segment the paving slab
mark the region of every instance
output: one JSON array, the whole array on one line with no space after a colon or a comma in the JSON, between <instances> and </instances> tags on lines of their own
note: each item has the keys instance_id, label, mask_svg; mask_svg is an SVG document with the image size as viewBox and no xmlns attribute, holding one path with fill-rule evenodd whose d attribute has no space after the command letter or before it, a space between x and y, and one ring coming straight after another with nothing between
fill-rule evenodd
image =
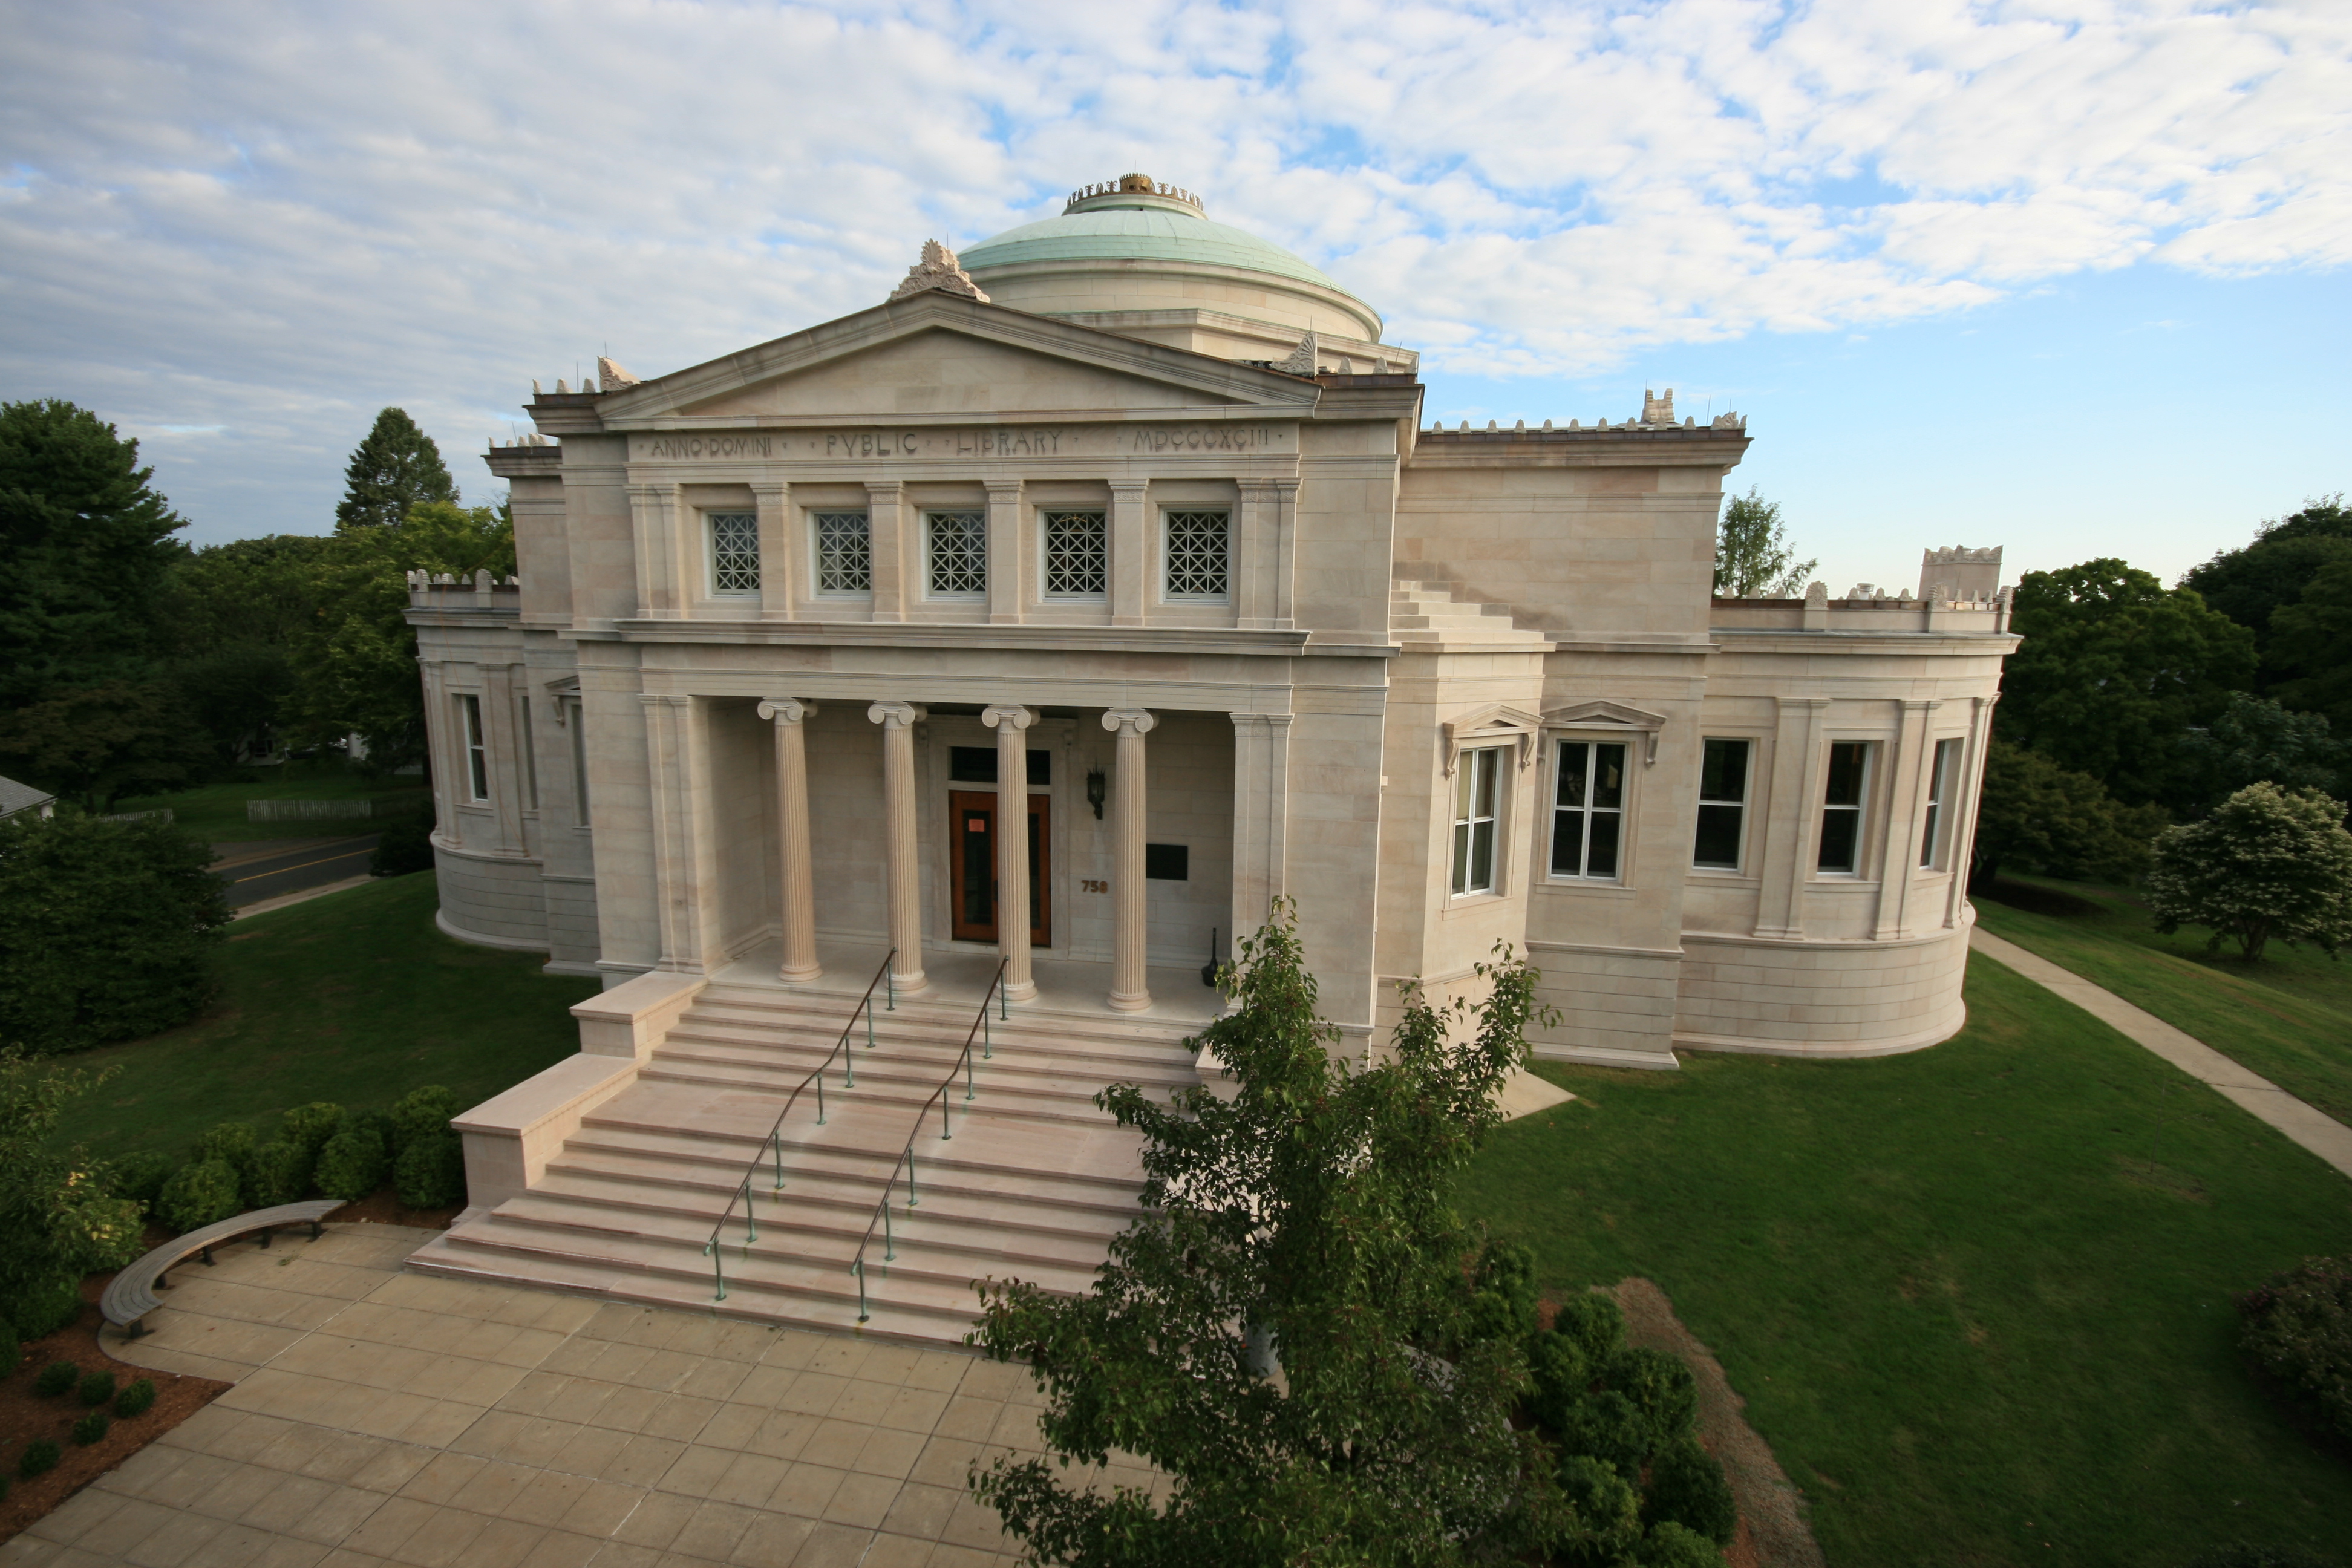
<instances>
[{"instance_id":1,"label":"paving slab","mask_svg":"<svg viewBox=\"0 0 2352 1568\"><path fill-rule=\"evenodd\" d=\"M139 1365L225 1378L236 1386L0 1548L0 1565L233 1564L324 1568L398 1563L627 1568L639 1563L957 1568L1016 1563L1015 1543L962 1490L968 1468L1009 1449L1036 1451L1037 1394L1024 1372L954 1350L920 1348L402 1271L405 1257L437 1231L332 1221L316 1242L216 1247L217 1268L182 1270L144 1338L109 1349ZM1109 1479L1150 1479L1118 1467Z\"/></svg>"}]
</instances>

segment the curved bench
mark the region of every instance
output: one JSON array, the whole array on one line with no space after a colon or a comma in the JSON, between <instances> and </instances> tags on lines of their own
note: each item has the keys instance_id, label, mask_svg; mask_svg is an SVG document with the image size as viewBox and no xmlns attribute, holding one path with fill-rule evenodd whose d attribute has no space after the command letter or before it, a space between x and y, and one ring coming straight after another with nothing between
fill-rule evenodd
<instances>
[{"instance_id":1,"label":"curved bench","mask_svg":"<svg viewBox=\"0 0 2352 1568\"><path fill-rule=\"evenodd\" d=\"M268 1248L278 1226L309 1224L311 1240L321 1233L321 1221L331 1212L344 1205L344 1200L320 1199L249 1211L186 1234L150 1252L117 1274L103 1291L100 1306L104 1319L122 1331L125 1340L138 1338L144 1331L141 1320L162 1303L155 1291L168 1288L163 1278L167 1271L200 1253L205 1265L213 1265L212 1247L258 1230L262 1247Z\"/></svg>"}]
</instances>

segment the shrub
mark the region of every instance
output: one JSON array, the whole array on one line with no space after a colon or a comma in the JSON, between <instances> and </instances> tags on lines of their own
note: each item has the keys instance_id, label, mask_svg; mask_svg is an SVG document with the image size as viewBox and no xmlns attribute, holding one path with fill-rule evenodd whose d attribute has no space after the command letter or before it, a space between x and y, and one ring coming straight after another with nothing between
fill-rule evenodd
<instances>
[{"instance_id":1,"label":"shrub","mask_svg":"<svg viewBox=\"0 0 2352 1568\"><path fill-rule=\"evenodd\" d=\"M1525 1339L1537 1329L1538 1295L1534 1279L1535 1263L1533 1252L1521 1245L1491 1241L1483 1247L1473 1279L1474 1289L1467 1337L1474 1341L1502 1338Z\"/></svg>"},{"instance_id":2,"label":"shrub","mask_svg":"<svg viewBox=\"0 0 2352 1568\"><path fill-rule=\"evenodd\" d=\"M151 1380L142 1378L131 1383L116 1396L113 1413L119 1417L131 1417L143 1414L154 1405L158 1392Z\"/></svg>"},{"instance_id":3,"label":"shrub","mask_svg":"<svg viewBox=\"0 0 2352 1568\"><path fill-rule=\"evenodd\" d=\"M1692 1437L1685 1436L1668 1444L1653 1461L1643 1510L1644 1519L1654 1530L1662 1523L1678 1524L1720 1546L1729 1543L1737 1525L1736 1501L1719 1463Z\"/></svg>"},{"instance_id":4,"label":"shrub","mask_svg":"<svg viewBox=\"0 0 2352 1568\"><path fill-rule=\"evenodd\" d=\"M62 1456L62 1450L55 1441L47 1438L37 1438L28 1444L18 1463L19 1475L26 1479L37 1477L55 1468Z\"/></svg>"},{"instance_id":5,"label":"shrub","mask_svg":"<svg viewBox=\"0 0 2352 1568\"><path fill-rule=\"evenodd\" d=\"M281 1138L302 1150L309 1160L314 1162L326 1144L349 1121L344 1107L329 1102L313 1102L284 1111Z\"/></svg>"},{"instance_id":6,"label":"shrub","mask_svg":"<svg viewBox=\"0 0 2352 1568\"><path fill-rule=\"evenodd\" d=\"M68 1147L57 1136L58 1123L68 1101L112 1077L111 1069L96 1074L52 1068L11 1050L0 1052L0 1310L26 1338L37 1339L73 1323L84 1310L79 1289L88 1272L121 1268L136 1258L144 1246L139 1203L111 1194L101 1163L79 1147Z\"/></svg>"},{"instance_id":7,"label":"shrub","mask_svg":"<svg viewBox=\"0 0 2352 1568\"><path fill-rule=\"evenodd\" d=\"M2188 1564L2186 1568L2337 1568L2331 1561L2295 1549L2246 1544L2224 1545L2201 1553Z\"/></svg>"},{"instance_id":8,"label":"shrub","mask_svg":"<svg viewBox=\"0 0 2352 1568\"><path fill-rule=\"evenodd\" d=\"M394 1132L392 1150L395 1157L405 1152L412 1143L423 1140L451 1135L450 1121L460 1108L454 1093L443 1086L426 1086L411 1092L394 1104L390 1113Z\"/></svg>"},{"instance_id":9,"label":"shrub","mask_svg":"<svg viewBox=\"0 0 2352 1568\"><path fill-rule=\"evenodd\" d=\"M1577 1294L1560 1305L1555 1315L1554 1332L1567 1336L1580 1347L1587 1358L1596 1365L1605 1361L1622 1342L1623 1314L1612 1296L1591 1291Z\"/></svg>"},{"instance_id":10,"label":"shrub","mask_svg":"<svg viewBox=\"0 0 2352 1568\"><path fill-rule=\"evenodd\" d=\"M246 1208L257 1209L295 1202L307 1194L309 1160L300 1146L281 1139L259 1145L243 1174L240 1188Z\"/></svg>"},{"instance_id":11,"label":"shrub","mask_svg":"<svg viewBox=\"0 0 2352 1568\"><path fill-rule=\"evenodd\" d=\"M2241 1347L2254 1365L2315 1419L2341 1436L2352 1437L2352 1259L2317 1258L2238 1298L2242 1321Z\"/></svg>"},{"instance_id":12,"label":"shrub","mask_svg":"<svg viewBox=\"0 0 2352 1568\"><path fill-rule=\"evenodd\" d=\"M2236 941L2245 963L2258 962L2271 939L2293 945L2306 940L2332 955L2352 940L2352 835L2344 828L2346 805L2313 789L2287 792L2270 783L2257 783L2233 794L2204 821L2168 830L2158 842L2155 864L2146 880L2146 901L2160 931L2169 935L2185 923L2211 927L2209 951L2218 952L2225 939Z\"/></svg>"},{"instance_id":13,"label":"shrub","mask_svg":"<svg viewBox=\"0 0 2352 1568\"><path fill-rule=\"evenodd\" d=\"M69 1326L79 1315L83 1304L79 1293L79 1275L61 1275L22 1287L8 1304L8 1311L19 1332L32 1339L41 1338Z\"/></svg>"},{"instance_id":14,"label":"shrub","mask_svg":"<svg viewBox=\"0 0 2352 1568\"><path fill-rule=\"evenodd\" d=\"M116 1196L138 1203L142 1215L152 1214L163 1184L178 1167L170 1156L152 1150L132 1153L114 1162L109 1187Z\"/></svg>"},{"instance_id":15,"label":"shrub","mask_svg":"<svg viewBox=\"0 0 2352 1568\"><path fill-rule=\"evenodd\" d=\"M86 1406L95 1407L105 1404L113 1398L116 1392L116 1381L113 1372L101 1370L89 1373L80 1378L78 1390L79 1401Z\"/></svg>"},{"instance_id":16,"label":"shrub","mask_svg":"<svg viewBox=\"0 0 2352 1568\"><path fill-rule=\"evenodd\" d=\"M457 1135L446 1133L438 1137L406 1142L394 1163L394 1182L400 1204L414 1209L435 1209L456 1206L464 1202L466 1193L462 1145Z\"/></svg>"},{"instance_id":17,"label":"shrub","mask_svg":"<svg viewBox=\"0 0 2352 1568\"><path fill-rule=\"evenodd\" d=\"M249 1125L238 1121L217 1124L197 1139L191 1156L192 1161L198 1163L217 1160L226 1163L241 1176L250 1163L258 1142L254 1131Z\"/></svg>"},{"instance_id":18,"label":"shrub","mask_svg":"<svg viewBox=\"0 0 2352 1568\"><path fill-rule=\"evenodd\" d=\"M184 1234L239 1213L240 1191L236 1171L224 1160L203 1160L181 1169L163 1185L155 1209L158 1221L176 1233Z\"/></svg>"},{"instance_id":19,"label":"shrub","mask_svg":"<svg viewBox=\"0 0 2352 1568\"><path fill-rule=\"evenodd\" d=\"M43 819L26 812L0 822L0 950L11 957L0 973L0 1039L24 1042L34 1054L43 1055L149 1035L193 1018L215 994L210 954L228 917L219 884L207 869L212 852L194 837L160 820L117 823L76 814Z\"/></svg>"},{"instance_id":20,"label":"shrub","mask_svg":"<svg viewBox=\"0 0 2352 1568\"><path fill-rule=\"evenodd\" d=\"M58 1361L47 1365L37 1377L34 1384L36 1394L45 1397L58 1395L78 1385L82 1372L76 1363L68 1361Z\"/></svg>"},{"instance_id":21,"label":"shrub","mask_svg":"<svg viewBox=\"0 0 2352 1568\"><path fill-rule=\"evenodd\" d=\"M0 1316L0 1356L5 1356L5 1360L0 1360L0 1377L15 1370L22 1351L22 1344L13 1320Z\"/></svg>"},{"instance_id":22,"label":"shrub","mask_svg":"<svg viewBox=\"0 0 2352 1568\"><path fill-rule=\"evenodd\" d=\"M323 1196L352 1203L368 1197L383 1184L391 1170L384 1135L377 1123L362 1120L348 1123L326 1143L318 1160L314 1180L317 1190Z\"/></svg>"},{"instance_id":23,"label":"shrub","mask_svg":"<svg viewBox=\"0 0 2352 1568\"><path fill-rule=\"evenodd\" d=\"M100 1442L108 1435L111 1421L105 1412L94 1409L75 1422L71 1429L72 1439L79 1445L89 1446Z\"/></svg>"},{"instance_id":24,"label":"shrub","mask_svg":"<svg viewBox=\"0 0 2352 1568\"><path fill-rule=\"evenodd\" d=\"M1664 1523L1652 1530L1627 1561L1643 1568L1723 1568L1724 1559L1720 1552L1703 1535L1673 1522Z\"/></svg>"},{"instance_id":25,"label":"shrub","mask_svg":"<svg viewBox=\"0 0 2352 1568\"><path fill-rule=\"evenodd\" d=\"M423 811L393 820L385 826L371 857L370 872L374 877L393 877L436 868L431 839L436 818L429 804Z\"/></svg>"}]
</instances>

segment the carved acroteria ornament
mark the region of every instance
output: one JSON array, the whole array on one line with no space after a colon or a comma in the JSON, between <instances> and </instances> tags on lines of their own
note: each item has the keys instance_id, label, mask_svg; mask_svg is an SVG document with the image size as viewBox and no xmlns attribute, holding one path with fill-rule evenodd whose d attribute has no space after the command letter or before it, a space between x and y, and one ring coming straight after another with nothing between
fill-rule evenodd
<instances>
[{"instance_id":1,"label":"carved acroteria ornament","mask_svg":"<svg viewBox=\"0 0 2352 1568\"><path fill-rule=\"evenodd\" d=\"M893 301L929 290L939 289L989 303L989 298L961 268L955 253L937 240L926 240L920 258L889 297Z\"/></svg>"}]
</instances>

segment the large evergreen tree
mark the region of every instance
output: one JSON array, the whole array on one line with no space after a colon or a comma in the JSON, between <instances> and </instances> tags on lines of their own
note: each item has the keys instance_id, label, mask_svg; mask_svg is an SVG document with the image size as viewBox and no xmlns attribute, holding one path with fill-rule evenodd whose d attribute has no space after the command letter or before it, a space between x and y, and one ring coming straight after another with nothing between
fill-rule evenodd
<instances>
[{"instance_id":1,"label":"large evergreen tree","mask_svg":"<svg viewBox=\"0 0 2352 1568\"><path fill-rule=\"evenodd\" d=\"M61 399L0 404L0 707L18 707L63 688L144 676L153 649L153 605L167 570L184 552L169 536L185 523L151 485L152 469L138 466L138 442L121 438L93 413Z\"/></svg>"},{"instance_id":2,"label":"large evergreen tree","mask_svg":"<svg viewBox=\"0 0 2352 1568\"><path fill-rule=\"evenodd\" d=\"M337 531L400 525L412 507L425 503L457 503L458 492L434 442L400 407L382 409L371 431L353 453L348 468L346 497L336 508Z\"/></svg>"}]
</instances>

